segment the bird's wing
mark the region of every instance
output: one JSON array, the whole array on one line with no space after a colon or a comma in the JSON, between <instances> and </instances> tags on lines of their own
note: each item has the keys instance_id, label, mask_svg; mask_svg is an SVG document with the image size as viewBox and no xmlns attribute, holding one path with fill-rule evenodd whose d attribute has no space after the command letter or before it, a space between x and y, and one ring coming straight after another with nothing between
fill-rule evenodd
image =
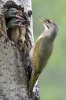
<instances>
[{"instance_id":1,"label":"bird's wing","mask_svg":"<svg viewBox=\"0 0 66 100\"><path fill-rule=\"evenodd\" d=\"M42 67L44 63L44 58L43 58L45 54L45 47L46 41L46 37L42 38L40 38L36 43L34 49L33 60L33 64L35 68L36 73L38 70L39 72L39 67ZM42 47L43 47L43 48L42 49Z\"/></svg>"},{"instance_id":2,"label":"bird's wing","mask_svg":"<svg viewBox=\"0 0 66 100\"><path fill-rule=\"evenodd\" d=\"M32 61L33 65L32 67L32 71L31 78L29 83L30 87L30 90L32 90L35 83L37 79L40 74L41 70L39 67L41 67L43 65L43 61L41 64L41 58L39 53L41 49L40 44L41 46L42 37L40 37L37 41L33 47L30 52L30 57ZM43 46L44 44L44 49L45 47L45 38L43 39L44 43Z\"/></svg>"}]
</instances>

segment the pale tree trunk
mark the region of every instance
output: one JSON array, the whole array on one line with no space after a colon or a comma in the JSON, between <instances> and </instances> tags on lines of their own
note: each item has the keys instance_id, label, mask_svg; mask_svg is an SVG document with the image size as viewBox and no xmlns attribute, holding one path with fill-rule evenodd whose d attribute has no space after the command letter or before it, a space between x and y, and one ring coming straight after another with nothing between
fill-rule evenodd
<instances>
[{"instance_id":1,"label":"pale tree trunk","mask_svg":"<svg viewBox=\"0 0 66 100\"><path fill-rule=\"evenodd\" d=\"M7 32L6 25L5 26L5 21L3 13L1 13L1 9L2 9L4 4L8 1L11 1L9 0L0 0L0 100L39 100L39 92L38 88L39 89L37 85L38 85L38 81L34 89L34 96L31 98L29 98L28 91L29 90L28 87L28 80L26 72L24 67L28 65L30 60L29 61L29 57L27 58L28 60L25 65L24 63L23 65L24 61L23 63L24 60L21 60L27 55L23 55L25 54L24 52L22 56L22 54L18 47L18 45L14 45L14 42L12 45L12 41L8 40L6 42L7 34L6 36ZM32 10L31 7L31 0L13 0L17 5L21 5L21 7L24 7L24 11L27 13L28 11ZM30 22L30 26L28 26L28 28L30 32L28 32L28 35L30 39L31 44L28 43L28 54L29 52L31 47L33 46L34 42L33 36L32 21L32 16L27 17L29 18Z\"/></svg>"}]
</instances>

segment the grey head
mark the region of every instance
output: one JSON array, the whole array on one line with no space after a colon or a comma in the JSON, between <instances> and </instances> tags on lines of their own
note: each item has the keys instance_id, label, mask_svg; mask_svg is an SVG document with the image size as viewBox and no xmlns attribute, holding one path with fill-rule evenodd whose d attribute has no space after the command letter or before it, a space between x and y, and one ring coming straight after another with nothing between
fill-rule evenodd
<instances>
[{"instance_id":1,"label":"grey head","mask_svg":"<svg viewBox=\"0 0 66 100\"><path fill-rule=\"evenodd\" d=\"M45 29L44 32L44 33L50 37L52 41L54 40L57 34L58 30L58 28L57 23L50 19L38 19L43 25Z\"/></svg>"},{"instance_id":2,"label":"grey head","mask_svg":"<svg viewBox=\"0 0 66 100\"><path fill-rule=\"evenodd\" d=\"M20 27L24 27L25 29L25 27L22 23L20 19L14 18L12 18L7 24L7 28Z\"/></svg>"}]
</instances>

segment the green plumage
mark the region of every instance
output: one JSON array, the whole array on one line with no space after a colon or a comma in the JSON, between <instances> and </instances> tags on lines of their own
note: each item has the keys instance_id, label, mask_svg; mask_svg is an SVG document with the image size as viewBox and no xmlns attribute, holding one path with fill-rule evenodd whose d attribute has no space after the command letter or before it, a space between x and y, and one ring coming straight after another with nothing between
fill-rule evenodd
<instances>
[{"instance_id":1,"label":"green plumage","mask_svg":"<svg viewBox=\"0 0 66 100\"><path fill-rule=\"evenodd\" d=\"M35 45L33 53L33 59L32 60L33 66L31 78L29 83L30 89L31 92L33 88L35 83L43 69L46 65L50 56L51 56L53 48L53 42L52 44L49 38L50 37L45 36L47 37L43 37L38 40Z\"/></svg>"},{"instance_id":2,"label":"green plumage","mask_svg":"<svg viewBox=\"0 0 66 100\"><path fill-rule=\"evenodd\" d=\"M29 90L31 94L33 92L33 88L35 84L35 83L37 80L39 76L43 70L47 63L52 53L53 49L54 40L57 34L58 29L57 25L54 21L47 19L43 20L40 20L45 28L45 31L40 35L35 44L31 50L29 54L30 58L32 62L32 71L31 78L29 82Z\"/></svg>"}]
</instances>

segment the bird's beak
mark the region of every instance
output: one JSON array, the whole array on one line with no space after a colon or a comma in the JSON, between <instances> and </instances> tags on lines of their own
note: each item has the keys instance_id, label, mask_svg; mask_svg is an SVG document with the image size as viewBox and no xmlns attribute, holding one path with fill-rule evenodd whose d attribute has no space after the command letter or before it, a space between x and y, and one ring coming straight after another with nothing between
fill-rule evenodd
<instances>
[{"instance_id":1,"label":"bird's beak","mask_svg":"<svg viewBox=\"0 0 66 100\"><path fill-rule=\"evenodd\" d=\"M16 17L20 19L22 19L22 17L21 16L17 14Z\"/></svg>"},{"instance_id":2,"label":"bird's beak","mask_svg":"<svg viewBox=\"0 0 66 100\"><path fill-rule=\"evenodd\" d=\"M40 17L41 18L37 18L37 20L39 20L42 24L43 22L43 24L47 22L47 20Z\"/></svg>"}]
</instances>

